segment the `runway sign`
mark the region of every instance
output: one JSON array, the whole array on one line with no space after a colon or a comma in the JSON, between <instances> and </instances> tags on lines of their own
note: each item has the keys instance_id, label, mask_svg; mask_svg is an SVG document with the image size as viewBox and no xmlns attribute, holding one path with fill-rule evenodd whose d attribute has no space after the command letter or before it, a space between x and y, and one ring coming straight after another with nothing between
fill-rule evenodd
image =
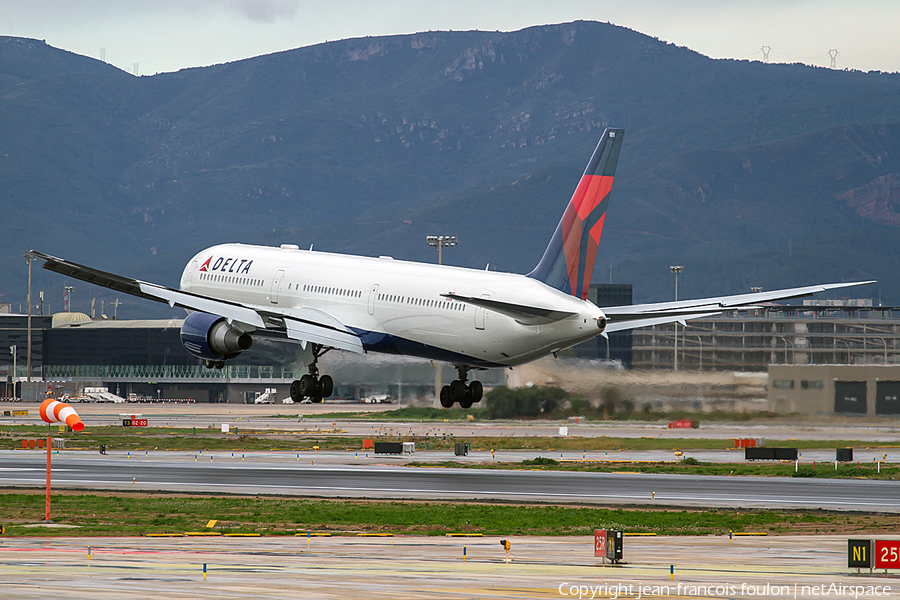
<instances>
[{"instance_id":1,"label":"runway sign","mask_svg":"<svg viewBox=\"0 0 900 600\"><path fill-rule=\"evenodd\" d=\"M402 443L398 442L376 442L374 445L375 454L393 454L400 455L403 451Z\"/></svg>"},{"instance_id":2,"label":"runway sign","mask_svg":"<svg viewBox=\"0 0 900 600\"><path fill-rule=\"evenodd\" d=\"M848 568L871 568L872 564L872 541L867 539L848 539Z\"/></svg>"},{"instance_id":3,"label":"runway sign","mask_svg":"<svg viewBox=\"0 0 900 600\"><path fill-rule=\"evenodd\" d=\"M29 412L28 410L13 410L12 412L12 416L28 416Z\"/></svg>"},{"instance_id":4,"label":"runway sign","mask_svg":"<svg viewBox=\"0 0 900 600\"><path fill-rule=\"evenodd\" d=\"M619 530L607 530L606 557L612 562L616 563L623 558L623 532Z\"/></svg>"},{"instance_id":5,"label":"runway sign","mask_svg":"<svg viewBox=\"0 0 900 600\"><path fill-rule=\"evenodd\" d=\"M875 569L900 569L900 540L875 540Z\"/></svg>"},{"instance_id":6,"label":"runway sign","mask_svg":"<svg viewBox=\"0 0 900 600\"><path fill-rule=\"evenodd\" d=\"M148 426L148 419L123 419L122 423L123 427L144 427Z\"/></svg>"},{"instance_id":7,"label":"runway sign","mask_svg":"<svg viewBox=\"0 0 900 600\"><path fill-rule=\"evenodd\" d=\"M594 556L605 558L606 556L606 550L607 534L606 530L594 530Z\"/></svg>"}]
</instances>

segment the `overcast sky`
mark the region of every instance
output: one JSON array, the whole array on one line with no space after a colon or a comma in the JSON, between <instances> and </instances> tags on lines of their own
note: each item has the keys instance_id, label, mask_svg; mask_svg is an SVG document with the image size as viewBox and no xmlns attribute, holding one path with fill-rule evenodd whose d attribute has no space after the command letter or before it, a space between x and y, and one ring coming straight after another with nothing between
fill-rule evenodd
<instances>
[{"instance_id":1,"label":"overcast sky","mask_svg":"<svg viewBox=\"0 0 900 600\"><path fill-rule=\"evenodd\" d=\"M136 62L142 75L220 63L337 39L438 30L515 30L534 25L583 20L608 21L692 49L712 57L763 59L762 46L770 46L769 62L801 62L812 65L829 66L828 49L838 49L837 67L864 70L900 71L899 1L893 0L689 0L684 2L657 0L469 0L440 1L377 0L0 0L0 34L43 39L50 45L99 59L103 47L107 61L130 72Z\"/></svg>"}]
</instances>

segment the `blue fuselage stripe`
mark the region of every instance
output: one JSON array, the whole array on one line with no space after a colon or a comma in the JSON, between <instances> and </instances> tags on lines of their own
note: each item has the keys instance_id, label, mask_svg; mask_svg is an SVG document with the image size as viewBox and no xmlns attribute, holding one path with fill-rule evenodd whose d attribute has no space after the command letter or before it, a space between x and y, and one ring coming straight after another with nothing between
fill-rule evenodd
<instances>
[{"instance_id":1,"label":"blue fuselage stripe","mask_svg":"<svg viewBox=\"0 0 900 600\"><path fill-rule=\"evenodd\" d=\"M390 354L406 355L455 364L487 368L501 368L506 366L499 364L421 343L397 336L351 327L349 328L359 337L366 351Z\"/></svg>"}]
</instances>

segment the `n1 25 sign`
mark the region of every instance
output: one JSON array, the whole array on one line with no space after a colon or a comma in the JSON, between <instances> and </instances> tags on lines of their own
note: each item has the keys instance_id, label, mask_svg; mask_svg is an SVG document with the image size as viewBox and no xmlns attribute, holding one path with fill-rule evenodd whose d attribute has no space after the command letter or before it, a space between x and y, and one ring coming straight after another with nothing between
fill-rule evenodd
<instances>
[{"instance_id":1,"label":"n1 25 sign","mask_svg":"<svg viewBox=\"0 0 900 600\"><path fill-rule=\"evenodd\" d=\"M875 539L875 569L900 569L900 540L879 540Z\"/></svg>"}]
</instances>

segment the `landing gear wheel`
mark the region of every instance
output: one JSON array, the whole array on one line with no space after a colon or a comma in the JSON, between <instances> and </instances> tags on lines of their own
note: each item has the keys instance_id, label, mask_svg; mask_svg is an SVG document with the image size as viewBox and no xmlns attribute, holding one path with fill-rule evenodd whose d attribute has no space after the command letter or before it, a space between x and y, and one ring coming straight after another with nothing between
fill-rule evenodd
<instances>
[{"instance_id":1,"label":"landing gear wheel","mask_svg":"<svg viewBox=\"0 0 900 600\"><path fill-rule=\"evenodd\" d=\"M332 395L334 386L332 377L328 375L323 375L319 381L320 394L324 397L329 397Z\"/></svg>"},{"instance_id":2,"label":"landing gear wheel","mask_svg":"<svg viewBox=\"0 0 900 600\"><path fill-rule=\"evenodd\" d=\"M481 401L483 396L483 387L480 381L475 380L470 383L469 388L469 394L471 398L473 403L477 403Z\"/></svg>"},{"instance_id":3,"label":"landing gear wheel","mask_svg":"<svg viewBox=\"0 0 900 600\"><path fill-rule=\"evenodd\" d=\"M225 361L217 361L215 364L215 368L218 370L222 370L223 369L225 365Z\"/></svg>"},{"instance_id":4,"label":"landing gear wheel","mask_svg":"<svg viewBox=\"0 0 900 600\"><path fill-rule=\"evenodd\" d=\"M310 398L311 402L314 403L322 403L323 401L323 397L318 395Z\"/></svg>"},{"instance_id":5,"label":"landing gear wheel","mask_svg":"<svg viewBox=\"0 0 900 600\"><path fill-rule=\"evenodd\" d=\"M301 377L299 381L298 391L302 397L309 397L311 398L317 394L319 385L315 378L311 375L308 374Z\"/></svg>"},{"instance_id":6,"label":"landing gear wheel","mask_svg":"<svg viewBox=\"0 0 900 600\"><path fill-rule=\"evenodd\" d=\"M300 392L300 383L298 380L294 380L290 386L290 399L296 403L301 403L303 396Z\"/></svg>"},{"instance_id":7,"label":"landing gear wheel","mask_svg":"<svg viewBox=\"0 0 900 600\"><path fill-rule=\"evenodd\" d=\"M452 402L461 402L465 399L467 390L464 382L460 380L454 380L449 387L449 397Z\"/></svg>"},{"instance_id":8,"label":"landing gear wheel","mask_svg":"<svg viewBox=\"0 0 900 600\"><path fill-rule=\"evenodd\" d=\"M473 401L470 393L467 393L463 400L458 401L462 409L468 409L472 407Z\"/></svg>"},{"instance_id":9,"label":"landing gear wheel","mask_svg":"<svg viewBox=\"0 0 900 600\"><path fill-rule=\"evenodd\" d=\"M440 402L442 407L448 409L453 407L454 401L450 399L450 386L442 386L440 393Z\"/></svg>"}]
</instances>

